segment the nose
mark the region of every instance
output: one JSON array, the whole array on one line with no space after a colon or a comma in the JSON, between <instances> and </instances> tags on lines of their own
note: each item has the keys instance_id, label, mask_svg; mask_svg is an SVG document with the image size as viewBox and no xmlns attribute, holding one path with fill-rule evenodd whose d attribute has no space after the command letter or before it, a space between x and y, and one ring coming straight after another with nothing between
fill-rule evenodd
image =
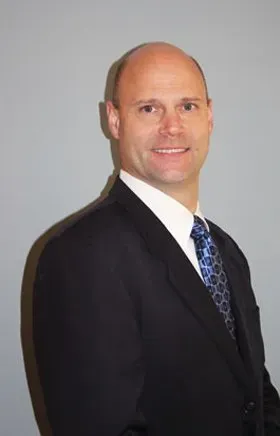
<instances>
[{"instance_id":1,"label":"nose","mask_svg":"<svg viewBox=\"0 0 280 436\"><path fill-rule=\"evenodd\" d=\"M170 111L165 113L161 120L159 131L160 134L171 137L181 134L183 129L182 120L179 113L174 110L172 112Z\"/></svg>"}]
</instances>

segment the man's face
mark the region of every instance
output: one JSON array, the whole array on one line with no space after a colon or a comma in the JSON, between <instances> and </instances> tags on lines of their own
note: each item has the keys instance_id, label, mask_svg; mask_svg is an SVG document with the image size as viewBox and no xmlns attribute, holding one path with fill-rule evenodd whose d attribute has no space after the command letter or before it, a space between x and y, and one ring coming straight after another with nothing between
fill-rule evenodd
<instances>
[{"instance_id":1,"label":"man's face","mask_svg":"<svg viewBox=\"0 0 280 436\"><path fill-rule=\"evenodd\" d=\"M111 102L107 103L108 122L111 132L115 138L119 140L119 150L121 167L129 173L160 189L172 184L186 185L190 183L197 182L200 169L207 155L209 144L209 139L212 129L212 113L211 102L207 102L205 87L201 76L195 64L181 52L169 50L150 55L143 53L129 60L120 80L119 91L119 109L114 108Z\"/></svg>"}]
</instances>

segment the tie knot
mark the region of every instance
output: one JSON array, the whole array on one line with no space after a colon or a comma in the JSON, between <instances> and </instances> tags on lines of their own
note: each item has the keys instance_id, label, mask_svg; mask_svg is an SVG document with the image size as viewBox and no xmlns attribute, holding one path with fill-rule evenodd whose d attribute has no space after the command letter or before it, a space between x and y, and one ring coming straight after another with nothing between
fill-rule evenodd
<instances>
[{"instance_id":1,"label":"tie knot","mask_svg":"<svg viewBox=\"0 0 280 436\"><path fill-rule=\"evenodd\" d=\"M198 216L194 215L194 221L192 229L190 236L196 241L208 235L208 232L206 228L204 223Z\"/></svg>"}]
</instances>

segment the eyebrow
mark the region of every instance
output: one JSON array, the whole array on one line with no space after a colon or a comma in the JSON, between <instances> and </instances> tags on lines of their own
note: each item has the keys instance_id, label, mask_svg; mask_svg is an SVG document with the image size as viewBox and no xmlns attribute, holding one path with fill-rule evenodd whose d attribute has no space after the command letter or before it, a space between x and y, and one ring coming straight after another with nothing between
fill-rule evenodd
<instances>
[{"instance_id":1,"label":"eyebrow","mask_svg":"<svg viewBox=\"0 0 280 436\"><path fill-rule=\"evenodd\" d=\"M132 105L140 106L143 105L151 105L159 102L159 100L157 99L149 99L145 100L136 100L132 101Z\"/></svg>"},{"instance_id":2,"label":"eyebrow","mask_svg":"<svg viewBox=\"0 0 280 436\"><path fill-rule=\"evenodd\" d=\"M200 97L185 97L181 99L181 102L185 102L192 101L190 102L195 101L203 101L204 99Z\"/></svg>"},{"instance_id":3,"label":"eyebrow","mask_svg":"<svg viewBox=\"0 0 280 436\"><path fill-rule=\"evenodd\" d=\"M151 98L153 99L141 100L136 100L132 102L132 105L140 106L143 105L152 105L157 103L161 103L160 99L159 99ZM194 102L198 101L202 102L203 100L202 98L198 97L184 97L179 100L181 103L190 102Z\"/></svg>"}]
</instances>

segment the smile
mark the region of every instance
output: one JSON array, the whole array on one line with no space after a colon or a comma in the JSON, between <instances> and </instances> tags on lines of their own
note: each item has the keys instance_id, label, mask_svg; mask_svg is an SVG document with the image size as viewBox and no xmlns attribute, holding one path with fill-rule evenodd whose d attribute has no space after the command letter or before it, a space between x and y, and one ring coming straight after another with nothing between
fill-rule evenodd
<instances>
[{"instance_id":1,"label":"smile","mask_svg":"<svg viewBox=\"0 0 280 436\"><path fill-rule=\"evenodd\" d=\"M154 149L153 151L157 153L161 153L163 154L168 153L166 154L179 153L183 153L189 150L189 148L173 148L169 149Z\"/></svg>"}]
</instances>

